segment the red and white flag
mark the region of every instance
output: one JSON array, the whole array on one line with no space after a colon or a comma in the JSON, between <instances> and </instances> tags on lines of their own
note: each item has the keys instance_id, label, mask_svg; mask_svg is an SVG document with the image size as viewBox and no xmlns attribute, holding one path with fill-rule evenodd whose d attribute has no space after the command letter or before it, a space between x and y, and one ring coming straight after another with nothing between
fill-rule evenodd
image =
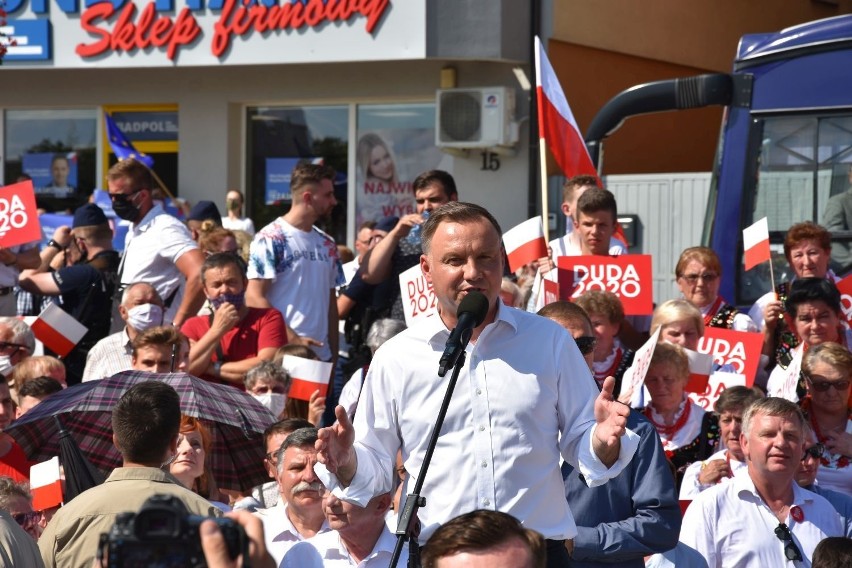
<instances>
[{"instance_id":1,"label":"red and white flag","mask_svg":"<svg viewBox=\"0 0 852 568\"><path fill-rule=\"evenodd\" d=\"M503 237L503 242L507 253L510 271L515 272L526 264L547 256L547 244L544 237L542 218L538 216L521 223L505 233Z\"/></svg>"},{"instance_id":2,"label":"red and white flag","mask_svg":"<svg viewBox=\"0 0 852 568\"><path fill-rule=\"evenodd\" d=\"M689 364L689 378L685 387L685 392L703 393L708 385L710 377L712 371L713 359L711 355L684 348L683 349L687 356Z\"/></svg>"},{"instance_id":3,"label":"red and white flag","mask_svg":"<svg viewBox=\"0 0 852 568\"><path fill-rule=\"evenodd\" d=\"M61 357L66 356L85 335L88 329L56 304L51 304L43 311L32 325L31 328L36 338L42 342L46 347Z\"/></svg>"},{"instance_id":4,"label":"red and white flag","mask_svg":"<svg viewBox=\"0 0 852 568\"><path fill-rule=\"evenodd\" d=\"M32 508L37 511L59 506L62 502L62 491L59 461L59 457L54 457L49 460L31 466L30 471L30 487L33 498Z\"/></svg>"},{"instance_id":5,"label":"red and white flag","mask_svg":"<svg viewBox=\"0 0 852 568\"><path fill-rule=\"evenodd\" d=\"M560 84L543 48L540 39L535 37L536 88L539 132L540 142L546 143L563 173L567 178L582 174L597 176L597 172L588 153L584 141Z\"/></svg>"},{"instance_id":6,"label":"red and white flag","mask_svg":"<svg viewBox=\"0 0 852 568\"><path fill-rule=\"evenodd\" d=\"M288 397L303 400L310 400L311 396L316 390L320 390L320 396L326 396L332 371L332 363L307 359L289 355L284 355L281 366L290 374L292 380Z\"/></svg>"},{"instance_id":7,"label":"red and white flag","mask_svg":"<svg viewBox=\"0 0 852 568\"><path fill-rule=\"evenodd\" d=\"M748 270L761 263L770 260L771 254L769 240L768 222L766 216L743 230L744 254L744 260L745 270Z\"/></svg>"}]
</instances>

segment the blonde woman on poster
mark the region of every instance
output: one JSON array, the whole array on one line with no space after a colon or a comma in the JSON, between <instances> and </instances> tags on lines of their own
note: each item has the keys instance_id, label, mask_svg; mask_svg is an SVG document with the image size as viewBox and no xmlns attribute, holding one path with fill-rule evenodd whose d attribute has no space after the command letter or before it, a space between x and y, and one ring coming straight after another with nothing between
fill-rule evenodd
<instances>
[{"instance_id":1,"label":"blonde woman on poster","mask_svg":"<svg viewBox=\"0 0 852 568\"><path fill-rule=\"evenodd\" d=\"M360 138L356 152L359 173L361 194L359 202L357 225L365 221L375 221L391 215L400 216L414 212L414 201L410 182L400 182L395 160L388 144L376 133L367 133Z\"/></svg>"}]
</instances>

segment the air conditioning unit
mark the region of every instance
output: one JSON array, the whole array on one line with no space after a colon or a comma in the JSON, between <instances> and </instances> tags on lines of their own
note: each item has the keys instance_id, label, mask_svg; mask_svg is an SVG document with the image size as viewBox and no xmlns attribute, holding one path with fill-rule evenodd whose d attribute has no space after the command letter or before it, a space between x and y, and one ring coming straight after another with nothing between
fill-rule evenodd
<instances>
[{"instance_id":1,"label":"air conditioning unit","mask_svg":"<svg viewBox=\"0 0 852 568\"><path fill-rule=\"evenodd\" d=\"M515 94L513 89L502 87L482 87L476 88L437 90L436 137L436 145L440 148L474 149L481 148L511 147L518 142L518 127L513 121L515 110Z\"/></svg>"}]
</instances>

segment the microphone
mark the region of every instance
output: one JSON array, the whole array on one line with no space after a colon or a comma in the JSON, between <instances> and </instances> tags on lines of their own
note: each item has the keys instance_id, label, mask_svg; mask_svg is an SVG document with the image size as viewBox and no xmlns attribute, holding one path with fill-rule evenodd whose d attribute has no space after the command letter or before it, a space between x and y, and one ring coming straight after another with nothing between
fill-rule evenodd
<instances>
[{"instance_id":1,"label":"microphone","mask_svg":"<svg viewBox=\"0 0 852 568\"><path fill-rule=\"evenodd\" d=\"M471 291L461 300L457 313L457 325L452 331L446 344L445 349L439 363L438 376L444 377L448 369L454 367L462 353L463 353L471 338L473 330L483 322L489 309L489 302L485 295L477 291Z\"/></svg>"}]
</instances>

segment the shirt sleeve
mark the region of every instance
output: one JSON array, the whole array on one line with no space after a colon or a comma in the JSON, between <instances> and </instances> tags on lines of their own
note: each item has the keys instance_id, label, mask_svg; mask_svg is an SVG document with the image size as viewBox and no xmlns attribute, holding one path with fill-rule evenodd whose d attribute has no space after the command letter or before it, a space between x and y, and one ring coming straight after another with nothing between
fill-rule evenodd
<instances>
[{"instance_id":1,"label":"shirt sleeve","mask_svg":"<svg viewBox=\"0 0 852 568\"><path fill-rule=\"evenodd\" d=\"M199 341L209 329L209 325L205 326L207 316L194 316L185 321L180 331L189 339L193 341Z\"/></svg>"},{"instance_id":2,"label":"shirt sleeve","mask_svg":"<svg viewBox=\"0 0 852 568\"><path fill-rule=\"evenodd\" d=\"M717 557L715 537L715 523L709 522L712 515L710 509L715 502L706 498L706 493L690 505L683 518L679 539L680 542L698 552L707 562L708 566L717 566Z\"/></svg>"},{"instance_id":3,"label":"shirt sleeve","mask_svg":"<svg viewBox=\"0 0 852 568\"><path fill-rule=\"evenodd\" d=\"M90 285L97 280L99 273L96 269L91 266L84 264L62 268L52 273L53 279L62 294L67 294L74 291L84 293L86 287Z\"/></svg>"},{"instance_id":4,"label":"shirt sleeve","mask_svg":"<svg viewBox=\"0 0 852 568\"><path fill-rule=\"evenodd\" d=\"M276 263L274 247L271 239L259 234L251 241L247 275L248 279L254 279L275 280L276 276Z\"/></svg>"},{"instance_id":5,"label":"shirt sleeve","mask_svg":"<svg viewBox=\"0 0 852 568\"><path fill-rule=\"evenodd\" d=\"M269 310L264 315L260 326L258 330L258 352L263 349L272 347L277 348L287 344L287 337L283 317L280 311L274 308Z\"/></svg>"},{"instance_id":6,"label":"shirt sleeve","mask_svg":"<svg viewBox=\"0 0 852 568\"><path fill-rule=\"evenodd\" d=\"M158 221L160 217L166 218L164 223L156 223L148 230L153 230L157 231L158 241L160 245L158 252L160 256L169 260L175 264L183 254L190 251L198 248L197 244L192 240L191 234L185 226L175 219L169 216L162 215L157 218Z\"/></svg>"}]
</instances>

